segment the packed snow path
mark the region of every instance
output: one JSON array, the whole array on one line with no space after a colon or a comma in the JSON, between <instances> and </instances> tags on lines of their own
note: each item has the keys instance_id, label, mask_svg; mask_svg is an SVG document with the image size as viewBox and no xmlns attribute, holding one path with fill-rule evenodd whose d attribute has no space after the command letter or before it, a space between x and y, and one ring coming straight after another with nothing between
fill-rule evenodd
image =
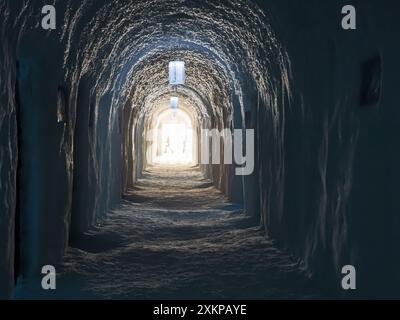
<instances>
[{"instance_id":1,"label":"packed snow path","mask_svg":"<svg viewBox=\"0 0 400 320\"><path fill-rule=\"evenodd\" d=\"M318 297L315 289L293 259L276 249L257 225L242 213L241 207L230 203L209 181L203 178L199 171L187 167L175 168L155 168L145 172L134 189L127 194L118 209L112 211L105 223L86 233L84 237L72 243L63 263L57 283L57 290L38 294L58 298L181 299L205 298L209 299L282 298L299 298L304 299Z\"/></svg>"}]
</instances>

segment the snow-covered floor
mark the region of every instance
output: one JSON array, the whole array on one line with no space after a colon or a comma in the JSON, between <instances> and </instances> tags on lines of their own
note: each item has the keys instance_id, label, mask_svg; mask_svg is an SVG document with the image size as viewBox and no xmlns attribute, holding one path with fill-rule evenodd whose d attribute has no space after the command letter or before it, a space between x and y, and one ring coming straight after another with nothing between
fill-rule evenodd
<instances>
[{"instance_id":1,"label":"snow-covered floor","mask_svg":"<svg viewBox=\"0 0 400 320\"><path fill-rule=\"evenodd\" d=\"M16 298L67 298L175 299L205 298L209 299L274 298L318 298L318 293L304 274L290 257L276 249L259 228L242 214L241 206L232 204L197 171L192 168L155 167L145 173L134 189L129 192L117 210L113 210L104 224L87 233L69 249L57 280L57 289L53 291L30 290L28 285L20 287L17 291Z\"/></svg>"}]
</instances>

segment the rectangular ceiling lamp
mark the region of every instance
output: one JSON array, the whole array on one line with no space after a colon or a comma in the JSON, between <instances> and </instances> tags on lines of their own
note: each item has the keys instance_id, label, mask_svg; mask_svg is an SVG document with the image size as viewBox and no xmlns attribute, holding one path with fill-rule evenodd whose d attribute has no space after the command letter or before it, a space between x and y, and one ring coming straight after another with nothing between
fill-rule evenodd
<instances>
[{"instance_id":1,"label":"rectangular ceiling lamp","mask_svg":"<svg viewBox=\"0 0 400 320\"><path fill-rule=\"evenodd\" d=\"M169 63L169 79L170 85L180 85L184 84L185 80L185 65L183 61L173 61Z\"/></svg>"},{"instance_id":2,"label":"rectangular ceiling lamp","mask_svg":"<svg viewBox=\"0 0 400 320\"><path fill-rule=\"evenodd\" d=\"M171 105L171 109L178 109L179 105L179 98L177 97L171 97L170 103Z\"/></svg>"}]
</instances>

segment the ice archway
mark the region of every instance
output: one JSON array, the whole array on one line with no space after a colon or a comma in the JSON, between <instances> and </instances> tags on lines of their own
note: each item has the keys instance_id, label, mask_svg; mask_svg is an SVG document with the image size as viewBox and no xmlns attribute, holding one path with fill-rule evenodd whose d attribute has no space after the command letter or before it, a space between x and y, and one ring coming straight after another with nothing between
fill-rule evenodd
<instances>
[{"instance_id":1,"label":"ice archway","mask_svg":"<svg viewBox=\"0 0 400 320\"><path fill-rule=\"evenodd\" d=\"M302 261L305 269L319 280L335 288L341 275L339 266L350 262L363 265L360 278L367 278L382 264L389 267L380 273L390 278L399 261L394 245L386 257L383 246L399 242L396 185L399 180L397 148L384 147L396 143L398 108L394 107L398 95L389 84L397 82L396 68L386 68L381 80L386 91L377 109L359 109L360 65L373 56L384 57L385 65L398 66L397 44L389 37L391 25L398 26L398 19L374 3L360 2L359 19L363 25L357 32L343 34L337 21L340 9L335 1L312 5L307 1L193 0L110 1L72 0L55 0L58 25L56 31L42 31L39 22L42 3L35 1L2 0L0 4L2 46L0 52L0 165L0 262L0 295L9 296L16 277L34 275L43 264L57 263L63 257L70 241L110 216L110 210L120 203L122 195L134 186L152 156L146 158L146 133L160 107L173 94L186 101L188 114L197 133L202 128L252 128L256 130L256 175L238 178L228 164L201 166L202 173L231 200L243 204L244 210L265 232ZM185 61L187 76L185 85L173 89L168 82L168 63L175 60ZM372 275L365 287L379 290L380 277ZM193 140L193 156L196 163L196 134ZM370 234L378 235L371 241Z\"/></svg>"}]
</instances>

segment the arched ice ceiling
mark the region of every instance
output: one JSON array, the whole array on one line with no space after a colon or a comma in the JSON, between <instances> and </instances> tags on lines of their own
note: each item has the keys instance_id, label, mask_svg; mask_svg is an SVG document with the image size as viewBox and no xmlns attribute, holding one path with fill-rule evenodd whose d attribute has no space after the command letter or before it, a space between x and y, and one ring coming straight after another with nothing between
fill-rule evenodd
<instances>
[{"instance_id":1,"label":"arched ice ceiling","mask_svg":"<svg viewBox=\"0 0 400 320\"><path fill-rule=\"evenodd\" d=\"M234 106L234 100L243 111L243 91L250 87L256 89L265 101L273 99L274 91L274 78L269 75L277 70L288 83L288 61L268 23L268 16L250 1L242 0L203 1L183 0L96 1L90 0L77 1L71 0L66 2L66 11L64 24L60 37L66 48L64 57L65 81L72 84L85 74L92 74L96 79L95 89L97 96L111 91L114 106L131 106L139 114L152 107L159 97L169 93L172 89L168 84L168 62L175 59L185 60L187 72L187 81L181 93L192 100L202 114L228 119ZM54 4L61 3L66 1L56 0Z\"/></svg>"}]
</instances>

